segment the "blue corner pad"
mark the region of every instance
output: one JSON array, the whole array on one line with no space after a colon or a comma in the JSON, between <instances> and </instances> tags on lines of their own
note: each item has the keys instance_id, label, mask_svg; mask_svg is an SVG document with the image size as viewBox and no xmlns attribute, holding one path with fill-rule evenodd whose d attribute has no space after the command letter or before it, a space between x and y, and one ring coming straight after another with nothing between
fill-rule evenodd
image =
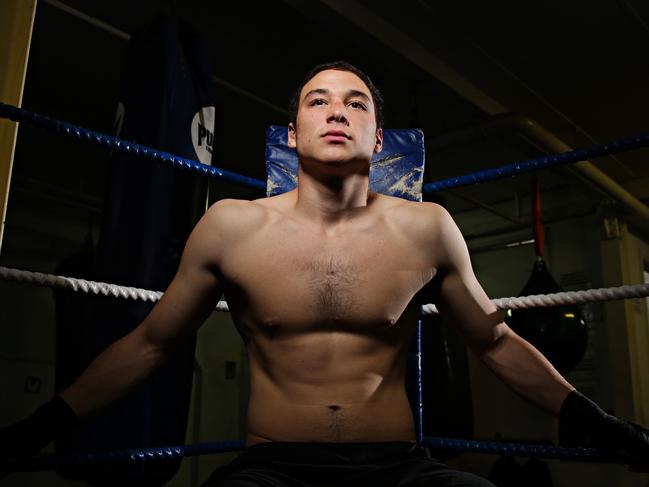
<instances>
[{"instance_id":1,"label":"blue corner pad","mask_svg":"<svg viewBox=\"0 0 649 487\"><path fill-rule=\"evenodd\" d=\"M424 134L420 129L383 129L383 150L372 157L370 169L370 190L376 192L415 201L422 201L423 174L425 159ZM267 176L267 196L274 196L292 190L297 186L298 160L295 149L289 148L287 142L288 131L286 126L273 125L266 130L266 143L265 160Z\"/></svg>"}]
</instances>

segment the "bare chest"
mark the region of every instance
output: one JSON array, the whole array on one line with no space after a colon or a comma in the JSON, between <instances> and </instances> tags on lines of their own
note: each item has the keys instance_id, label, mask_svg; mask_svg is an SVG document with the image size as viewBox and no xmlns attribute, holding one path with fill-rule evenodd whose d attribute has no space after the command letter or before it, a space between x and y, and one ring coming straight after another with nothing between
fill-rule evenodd
<instances>
[{"instance_id":1,"label":"bare chest","mask_svg":"<svg viewBox=\"0 0 649 487\"><path fill-rule=\"evenodd\" d=\"M235 319L262 326L281 326L285 330L311 329L334 326L338 323L356 330L378 326L392 325L397 322L418 290L422 287L430 270L430 263L413 248L412 244L383 229L325 238L304 232L287 233L274 228L242 244L232 255L224 269L226 295Z\"/></svg>"}]
</instances>

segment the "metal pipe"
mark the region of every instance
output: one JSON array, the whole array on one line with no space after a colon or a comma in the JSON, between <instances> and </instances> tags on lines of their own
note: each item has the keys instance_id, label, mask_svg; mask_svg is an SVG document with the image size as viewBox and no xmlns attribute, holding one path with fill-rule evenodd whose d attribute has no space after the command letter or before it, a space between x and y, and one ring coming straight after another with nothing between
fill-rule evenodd
<instances>
[{"instance_id":1,"label":"metal pipe","mask_svg":"<svg viewBox=\"0 0 649 487\"><path fill-rule=\"evenodd\" d=\"M633 195L589 161L581 161L571 166L604 190L627 208L639 215L649 223L649 208L641 201ZM574 150L558 137L550 132L528 116L516 115L511 118L512 129L519 130L540 143L546 148L551 151L559 153Z\"/></svg>"},{"instance_id":2,"label":"metal pipe","mask_svg":"<svg viewBox=\"0 0 649 487\"><path fill-rule=\"evenodd\" d=\"M530 117L519 114L502 114L494 117L483 123L458 130L427 141L427 147L429 151L460 143L479 136L486 136L500 134L504 132L518 132L533 141L546 151L560 153L575 150ZM589 161L581 161L570 166L587 178L625 207L641 217L649 226L649 207L614 180L596 167Z\"/></svg>"}]
</instances>

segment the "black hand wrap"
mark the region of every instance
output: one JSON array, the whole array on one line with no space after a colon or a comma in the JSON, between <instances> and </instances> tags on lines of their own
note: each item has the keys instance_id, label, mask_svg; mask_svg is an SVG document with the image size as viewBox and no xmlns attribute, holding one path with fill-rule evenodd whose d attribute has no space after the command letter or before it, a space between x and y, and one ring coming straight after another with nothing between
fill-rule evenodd
<instances>
[{"instance_id":1,"label":"black hand wrap","mask_svg":"<svg viewBox=\"0 0 649 487\"><path fill-rule=\"evenodd\" d=\"M561 407L559 419L559 443L564 446L582 446L596 448L608 453L628 456L631 463L649 465L649 430L639 425L618 418L605 412L596 404L574 389L566 398Z\"/></svg>"},{"instance_id":2,"label":"black hand wrap","mask_svg":"<svg viewBox=\"0 0 649 487\"><path fill-rule=\"evenodd\" d=\"M0 429L0 477L15 468L22 462L31 458L52 441L80 425L75 413L65 401L57 396L50 401L39 407L34 413L23 420Z\"/></svg>"}]
</instances>

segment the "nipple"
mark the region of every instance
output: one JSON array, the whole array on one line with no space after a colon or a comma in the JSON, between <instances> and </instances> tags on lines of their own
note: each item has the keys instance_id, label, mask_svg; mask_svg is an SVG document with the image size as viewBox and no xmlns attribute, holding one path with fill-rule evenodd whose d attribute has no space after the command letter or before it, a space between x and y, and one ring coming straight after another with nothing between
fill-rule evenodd
<instances>
[{"instance_id":1,"label":"nipple","mask_svg":"<svg viewBox=\"0 0 649 487\"><path fill-rule=\"evenodd\" d=\"M279 322L276 320L267 320L263 322L264 327L263 329L265 333L271 340L274 339L278 331L279 327Z\"/></svg>"}]
</instances>

